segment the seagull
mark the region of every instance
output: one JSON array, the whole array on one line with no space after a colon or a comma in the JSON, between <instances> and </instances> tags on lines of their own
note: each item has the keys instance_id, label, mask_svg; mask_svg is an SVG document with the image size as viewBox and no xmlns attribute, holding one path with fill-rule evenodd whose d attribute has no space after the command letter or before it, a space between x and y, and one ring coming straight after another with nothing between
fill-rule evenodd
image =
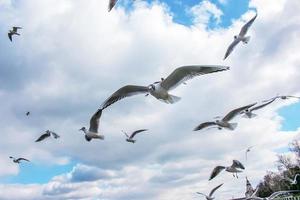
<instances>
[{"instance_id":1,"label":"seagull","mask_svg":"<svg viewBox=\"0 0 300 200\"><path fill-rule=\"evenodd\" d=\"M227 167L221 166L216 166L213 170L210 176L209 180L211 180L217 176L221 171L225 169L225 171L230 172L228 173L233 173L233 177L234 177L238 178L237 173L241 173L242 171L238 169L245 169L245 168L241 162L237 160L233 160L233 161L232 165Z\"/></svg>"},{"instance_id":2,"label":"seagull","mask_svg":"<svg viewBox=\"0 0 300 200\"><path fill-rule=\"evenodd\" d=\"M198 192L196 193L204 196L205 196L207 200L211 200L216 199L212 196L213 194L213 193L223 185L223 183L221 184L216 187L212 189L208 196L202 193Z\"/></svg>"},{"instance_id":3,"label":"seagull","mask_svg":"<svg viewBox=\"0 0 300 200\"><path fill-rule=\"evenodd\" d=\"M85 127L83 127L78 131L83 131L85 134L85 139L89 142L93 139L99 139L104 140L104 135L102 135L98 134L99 122L99 120L102 114L102 109L98 109L96 113L91 117L90 122L90 126L88 131Z\"/></svg>"},{"instance_id":4,"label":"seagull","mask_svg":"<svg viewBox=\"0 0 300 200\"><path fill-rule=\"evenodd\" d=\"M257 12L256 15L248 22L243 26L239 34L234 36L234 40L230 45L227 50L225 55L224 60L229 56L234 49L237 44L241 41L245 44L247 44L249 42L250 38L250 36L246 36L246 35L248 31L248 30L253 23L257 16Z\"/></svg>"},{"instance_id":5,"label":"seagull","mask_svg":"<svg viewBox=\"0 0 300 200\"><path fill-rule=\"evenodd\" d=\"M230 112L224 117L221 120L217 119L216 121L212 122L206 122L202 123L195 128L194 131L196 131L212 126L218 126L216 127L220 130L224 128L225 128L229 130L233 130L237 127L237 123L229 123L230 119L231 121L232 119L243 111L247 109L248 109L256 104L255 102L254 104L252 104L235 109Z\"/></svg>"},{"instance_id":6,"label":"seagull","mask_svg":"<svg viewBox=\"0 0 300 200\"><path fill-rule=\"evenodd\" d=\"M245 153L246 159L247 162L247 155L251 150L254 146L251 146L247 148Z\"/></svg>"},{"instance_id":7,"label":"seagull","mask_svg":"<svg viewBox=\"0 0 300 200\"><path fill-rule=\"evenodd\" d=\"M47 130L47 131L38 138L35 142L39 142L42 141L47 138L51 136L51 135L56 139L58 139L60 136L54 132L52 131Z\"/></svg>"},{"instance_id":8,"label":"seagull","mask_svg":"<svg viewBox=\"0 0 300 200\"><path fill-rule=\"evenodd\" d=\"M288 178L283 178L289 181L292 185L297 185L298 183L298 181L297 180L300 175L300 174L296 174L294 178L295 179L291 179L287 177Z\"/></svg>"},{"instance_id":9,"label":"seagull","mask_svg":"<svg viewBox=\"0 0 300 200\"><path fill-rule=\"evenodd\" d=\"M21 35L17 32L19 30L17 29L22 29L22 27L13 27L12 30L9 30L8 36L11 42L12 42L12 36L15 35L19 35L17 36Z\"/></svg>"},{"instance_id":10,"label":"seagull","mask_svg":"<svg viewBox=\"0 0 300 200\"><path fill-rule=\"evenodd\" d=\"M272 103L277 99L275 98L274 98L269 101L260 105L247 109L241 112L242 115L243 113L243 117L248 118L252 118L257 116L257 115L253 113L253 111L261 109ZM264 100L263 102L265 102Z\"/></svg>"},{"instance_id":11,"label":"seagull","mask_svg":"<svg viewBox=\"0 0 300 200\"><path fill-rule=\"evenodd\" d=\"M141 129L139 130L134 131L130 136L126 133L127 132L122 131L125 135L127 137L126 141L129 142L134 143L137 141L132 138L134 138L136 134L146 131L148 130L146 129Z\"/></svg>"},{"instance_id":12,"label":"seagull","mask_svg":"<svg viewBox=\"0 0 300 200\"><path fill-rule=\"evenodd\" d=\"M19 158L17 159L11 156L8 158L13 159L13 162L16 163L20 164L22 160L29 162L31 162L27 159L23 158Z\"/></svg>"},{"instance_id":13,"label":"seagull","mask_svg":"<svg viewBox=\"0 0 300 200\"><path fill-rule=\"evenodd\" d=\"M229 67L220 66L214 65L196 65L192 66L186 66L180 67L176 69L165 79L163 79L147 86L127 85L121 88L112 94L109 98L105 100L101 107L102 110L106 108L116 102L124 98L139 94L149 94L149 93L157 99L169 104L172 104L180 100L180 97L169 94L169 90L171 90L175 88L182 83L197 76L222 71L229 70Z\"/></svg>"},{"instance_id":14,"label":"seagull","mask_svg":"<svg viewBox=\"0 0 300 200\"><path fill-rule=\"evenodd\" d=\"M26 111L26 116L29 116L30 115L30 111L28 111L27 113Z\"/></svg>"}]
</instances>

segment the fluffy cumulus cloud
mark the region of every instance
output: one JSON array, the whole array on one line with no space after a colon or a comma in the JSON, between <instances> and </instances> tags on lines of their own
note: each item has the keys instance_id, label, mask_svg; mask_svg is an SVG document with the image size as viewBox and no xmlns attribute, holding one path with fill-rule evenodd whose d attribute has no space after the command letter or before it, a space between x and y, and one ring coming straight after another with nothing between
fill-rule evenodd
<instances>
[{"instance_id":1,"label":"fluffy cumulus cloud","mask_svg":"<svg viewBox=\"0 0 300 200\"><path fill-rule=\"evenodd\" d=\"M42 184L0 184L0 199L78 199L125 200L142 199L179 200L196 198L195 191L208 191L219 183L226 183L217 193L221 200L244 195L245 175L256 185L267 170L275 169L276 152L298 137L299 130L281 131L283 119L278 113L279 109L294 103L295 101L278 101L258 112L259 116L254 119L235 119L240 124L234 132L211 130L196 133L191 130L199 123L225 113L234 108L271 97L276 94L299 94L300 75L299 42L300 1L250 0L250 7L258 10L258 17L250 31L251 39L248 45L240 44L226 61L222 61L226 49L243 24L255 14L251 9L226 28L206 29L210 18L220 19L222 12L218 7L206 0L188 10L194 18L194 24L188 27L174 22L173 15L167 5L159 1L150 3L136 0L131 11L127 12L120 6L108 14L106 1L90 0L28 0L24 1L2 0L0 4L1 60L0 77L1 126L0 180L10 176L17 176L21 170L8 159L9 155L28 157L37 166L49 165L54 166L67 164L71 161L79 163L70 172L52 177L50 181ZM167 105L151 97L137 96L123 100L104 111L100 123L100 132L106 136L104 141L86 142L78 129L89 123L89 119L99 106L113 91L126 84L146 85L165 77L177 67L192 64L218 64L231 66L231 70L197 78L171 92L183 98L176 105ZM230 165L233 159L240 159L246 166L246 171L237 179L226 173L209 182L208 177L214 165ZM61 140L51 140L38 144L32 142L46 129L54 130L61 135ZM138 136L138 141L133 145L126 142L121 130L131 131L147 127L149 131ZM23 26L20 37L15 37L13 43L5 39L7 31L13 25ZM246 163L244 151L250 145L255 145ZM23 115L28 109L33 113L29 118Z\"/></svg>"}]
</instances>

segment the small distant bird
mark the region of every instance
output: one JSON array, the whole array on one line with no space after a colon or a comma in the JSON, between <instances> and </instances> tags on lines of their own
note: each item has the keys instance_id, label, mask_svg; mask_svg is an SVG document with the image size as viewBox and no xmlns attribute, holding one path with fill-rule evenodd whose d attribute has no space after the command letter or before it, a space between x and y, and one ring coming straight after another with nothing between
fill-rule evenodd
<instances>
[{"instance_id":1,"label":"small distant bird","mask_svg":"<svg viewBox=\"0 0 300 200\"><path fill-rule=\"evenodd\" d=\"M220 188L223 184L224 183L221 184L216 187L212 189L208 196L203 193L198 192L196 193L204 196L205 196L207 200L211 200L216 199L212 196L216 190Z\"/></svg>"},{"instance_id":2,"label":"small distant bird","mask_svg":"<svg viewBox=\"0 0 300 200\"><path fill-rule=\"evenodd\" d=\"M254 146L251 146L247 148L245 152L246 160L247 162L247 155L251 150Z\"/></svg>"},{"instance_id":3,"label":"small distant bird","mask_svg":"<svg viewBox=\"0 0 300 200\"><path fill-rule=\"evenodd\" d=\"M173 104L180 100L180 97L169 94L169 90L171 90L175 88L186 81L198 76L212 73L229 70L229 67L224 66L220 66L214 65L215 66L205 65L195 65L193 66L186 66L180 67L176 69L166 78L149 85L148 87L144 86L128 85L121 88L115 92L107 99L103 102L101 109L104 109L116 102L124 98L139 94L149 94L149 93L157 99L169 104Z\"/></svg>"},{"instance_id":4,"label":"small distant bird","mask_svg":"<svg viewBox=\"0 0 300 200\"><path fill-rule=\"evenodd\" d=\"M300 175L300 174L296 174L294 177L294 179L291 179L287 177L283 179L289 180L288 181L293 185L297 185L298 183L298 181L297 180Z\"/></svg>"},{"instance_id":5,"label":"small distant bird","mask_svg":"<svg viewBox=\"0 0 300 200\"><path fill-rule=\"evenodd\" d=\"M224 60L229 56L234 49L238 43L242 41L245 45L246 44L249 42L250 38L250 36L246 36L246 35L248 31L248 30L253 23L257 16L257 12L256 15L248 22L243 26L239 34L240 35L235 35L234 37L234 41L232 42L228 48L224 57Z\"/></svg>"},{"instance_id":6,"label":"small distant bird","mask_svg":"<svg viewBox=\"0 0 300 200\"><path fill-rule=\"evenodd\" d=\"M99 120L102 114L102 109L100 109L91 117L90 122L90 126L88 131L85 127L83 127L78 131L83 131L85 134L85 139L89 142L93 139L99 139L104 140L104 135L102 135L98 134L99 122Z\"/></svg>"},{"instance_id":7,"label":"small distant bird","mask_svg":"<svg viewBox=\"0 0 300 200\"><path fill-rule=\"evenodd\" d=\"M213 170L210 176L209 180L211 180L217 176L221 171L225 169L225 171L226 171L233 174L233 177L239 178L238 177L237 173L241 173L242 171L238 169L242 169L244 170L245 168L241 162L237 160L233 160L233 161L232 165L227 167L223 166L216 166Z\"/></svg>"},{"instance_id":8,"label":"small distant bird","mask_svg":"<svg viewBox=\"0 0 300 200\"><path fill-rule=\"evenodd\" d=\"M13 27L12 30L9 30L8 36L11 42L12 42L12 36L15 35L19 35L17 36L21 35L17 32L19 30L17 29L22 29L22 27Z\"/></svg>"},{"instance_id":9,"label":"small distant bird","mask_svg":"<svg viewBox=\"0 0 300 200\"><path fill-rule=\"evenodd\" d=\"M279 99L286 100L292 98L300 99L300 97L296 96L288 95L278 95L274 97L269 100L264 101L264 102L269 101L275 99Z\"/></svg>"},{"instance_id":10,"label":"small distant bird","mask_svg":"<svg viewBox=\"0 0 300 200\"><path fill-rule=\"evenodd\" d=\"M30 114L29 110L27 113L26 111L26 116L29 116Z\"/></svg>"},{"instance_id":11,"label":"small distant bird","mask_svg":"<svg viewBox=\"0 0 300 200\"><path fill-rule=\"evenodd\" d=\"M275 98L274 98L269 101L260 105L256 106L252 108L247 109L241 112L242 115L243 113L243 117L250 118L256 117L257 115L253 113L253 111L261 109L272 103L277 99ZM265 102L264 100L263 102Z\"/></svg>"},{"instance_id":12,"label":"small distant bird","mask_svg":"<svg viewBox=\"0 0 300 200\"><path fill-rule=\"evenodd\" d=\"M243 111L247 109L248 109L256 104L255 102L254 104L252 104L235 109L228 113L223 119L219 120L218 119L214 122L205 122L197 126L194 130L195 131L201 130L208 127L213 126L218 126L216 127L220 130L224 128L228 129L229 130L233 130L237 127L237 123L229 123L230 119L231 120Z\"/></svg>"},{"instance_id":13,"label":"small distant bird","mask_svg":"<svg viewBox=\"0 0 300 200\"><path fill-rule=\"evenodd\" d=\"M126 141L131 143L135 143L137 141L133 139L137 134L148 130L146 129L141 129L139 130L134 131L130 136L126 133L127 132L122 131L125 135L127 137Z\"/></svg>"},{"instance_id":14,"label":"small distant bird","mask_svg":"<svg viewBox=\"0 0 300 200\"><path fill-rule=\"evenodd\" d=\"M8 158L13 159L13 162L16 163L20 164L22 160L24 161L31 162L27 159L23 158L17 158L17 159L11 156Z\"/></svg>"},{"instance_id":15,"label":"small distant bird","mask_svg":"<svg viewBox=\"0 0 300 200\"><path fill-rule=\"evenodd\" d=\"M44 139L48 138L52 135L55 139L58 139L60 136L54 132L52 131L47 130L47 131L38 138L35 142L39 142L44 140Z\"/></svg>"}]
</instances>

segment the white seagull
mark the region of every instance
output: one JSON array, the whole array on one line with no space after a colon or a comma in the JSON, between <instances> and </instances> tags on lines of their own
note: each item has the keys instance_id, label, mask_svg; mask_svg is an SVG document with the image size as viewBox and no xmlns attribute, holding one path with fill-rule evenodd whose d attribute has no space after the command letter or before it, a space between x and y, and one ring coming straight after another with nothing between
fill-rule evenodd
<instances>
[{"instance_id":1,"label":"white seagull","mask_svg":"<svg viewBox=\"0 0 300 200\"><path fill-rule=\"evenodd\" d=\"M90 122L90 126L88 131L85 127L83 127L80 129L79 130L84 132L85 134L85 139L89 142L93 139L99 139L104 140L104 135L99 134L98 132L99 124L99 120L102 114L102 109L100 109L91 117Z\"/></svg>"},{"instance_id":2,"label":"white seagull","mask_svg":"<svg viewBox=\"0 0 300 200\"><path fill-rule=\"evenodd\" d=\"M9 158L13 160L14 163L16 163L20 164L22 160L24 161L31 162L27 159L23 158L15 158L11 156Z\"/></svg>"},{"instance_id":3,"label":"white seagull","mask_svg":"<svg viewBox=\"0 0 300 200\"><path fill-rule=\"evenodd\" d=\"M237 173L241 173L242 171L238 169L242 169L244 170L245 168L241 162L237 160L233 160L233 161L232 165L227 167L223 166L216 166L213 170L210 176L209 180L211 180L217 176L221 171L225 169L225 171L226 171L233 174L233 177L239 178L238 177Z\"/></svg>"},{"instance_id":4,"label":"white seagull","mask_svg":"<svg viewBox=\"0 0 300 200\"><path fill-rule=\"evenodd\" d=\"M101 109L104 109L116 102L124 98L139 94L144 94L148 95L149 93L157 99L163 101L163 102L172 104L180 100L180 97L169 94L169 90L171 90L175 88L182 83L197 76L212 73L228 70L230 68L225 66L211 65L196 65L192 66L186 66L180 67L176 69L165 79L162 78L162 80L146 86L128 85L121 88L115 92L107 99L103 102Z\"/></svg>"},{"instance_id":5,"label":"white seagull","mask_svg":"<svg viewBox=\"0 0 300 200\"><path fill-rule=\"evenodd\" d=\"M246 35L248 31L248 30L253 23L257 16L257 12L256 15L248 22L243 26L239 34L240 35L235 35L234 37L234 41L232 42L228 48L224 57L224 60L229 56L234 49L237 44L241 41L245 44L247 44L249 42L250 38L250 36L246 36Z\"/></svg>"},{"instance_id":6,"label":"white seagull","mask_svg":"<svg viewBox=\"0 0 300 200\"><path fill-rule=\"evenodd\" d=\"M146 129L141 129L139 130L134 131L130 136L126 133L127 132L121 131L125 134L126 138L126 141L131 143L135 143L137 141L133 139L137 134L148 130Z\"/></svg>"},{"instance_id":7,"label":"white seagull","mask_svg":"<svg viewBox=\"0 0 300 200\"><path fill-rule=\"evenodd\" d=\"M257 114L254 114L253 111L261 109L272 103L277 99L275 98L274 98L269 101L268 102L264 101L262 102L267 102L260 105L253 107L252 107L241 112L242 115L243 113L243 117L248 118L252 118L257 116Z\"/></svg>"},{"instance_id":8,"label":"white seagull","mask_svg":"<svg viewBox=\"0 0 300 200\"><path fill-rule=\"evenodd\" d=\"M233 130L237 127L237 123L230 123L229 121L233 119L234 117L238 115L243 111L247 109L248 109L256 104L255 102L254 104L252 104L235 109L230 112L224 117L220 120L217 119L216 121L212 122L206 122L202 123L195 128L194 131L202 130L203 129L208 127L215 126L220 130L224 128L228 129L229 130Z\"/></svg>"},{"instance_id":9,"label":"white seagull","mask_svg":"<svg viewBox=\"0 0 300 200\"><path fill-rule=\"evenodd\" d=\"M44 140L45 139L50 137L51 135L56 139L60 138L60 136L56 133L52 131L47 130L47 131L38 138L35 142L39 142Z\"/></svg>"},{"instance_id":10,"label":"white seagull","mask_svg":"<svg viewBox=\"0 0 300 200\"><path fill-rule=\"evenodd\" d=\"M208 196L203 193L198 192L196 193L204 196L205 196L207 200L212 200L216 198L212 196L216 190L220 188L223 184L224 183L221 184L216 187L212 189Z\"/></svg>"},{"instance_id":11,"label":"white seagull","mask_svg":"<svg viewBox=\"0 0 300 200\"><path fill-rule=\"evenodd\" d=\"M17 32L19 30L17 29L22 29L22 27L13 27L12 30L9 30L8 36L11 42L12 42L12 36L15 35L19 35L17 36L21 35Z\"/></svg>"}]
</instances>

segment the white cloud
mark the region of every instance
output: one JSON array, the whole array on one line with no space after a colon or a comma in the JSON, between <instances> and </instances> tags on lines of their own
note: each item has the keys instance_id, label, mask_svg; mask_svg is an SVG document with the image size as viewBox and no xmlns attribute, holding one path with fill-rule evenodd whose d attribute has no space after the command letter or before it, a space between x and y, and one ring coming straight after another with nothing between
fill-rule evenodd
<instances>
[{"instance_id":1,"label":"white cloud","mask_svg":"<svg viewBox=\"0 0 300 200\"><path fill-rule=\"evenodd\" d=\"M293 138L299 137L299 131L281 132L282 118L277 114L278 109L295 102L277 102L263 110L258 111L259 117L251 120L237 119L239 125L236 131L216 131L192 132L193 128L199 123L225 113L238 106L269 98L278 93L299 94L300 60L295 52L299 52L299 29L297 25L300 18L294 11L300 8L299 4L291 1L279 1L271 4L268 0L250 2L251 6L257 8L259 15L249 33L252 37L249 45L239 45L226 61L222 61L226 48L245 21L252 17L255 12L249 11L227 28L208 31L204 28L212 14L218 20L222 14L218 8L206 1L194 8L195 24L189 28L175 23L168 8L158 2L148 3L137 1L132 12L126 14L121 7L108 13L106 1L63 0L51 1L28 0L21 3L18 7L10 6L0 8L0 31L5 35L8 27L16 23L24 27L21 36L15 39L14 43L5 40L1 45L0 92L2 138L6 139L1 141L0 166L7 166L9 155L24 156L38 164L61 165L68 163L70 159L77 160L85 164L75 166L71 172L53 178L49 183L30 185L17 185L1 184L0 195L2 199L149 199L193 199L196 191L208 191L220 182L227 182L218 192L218 196L225 199L233 196L241 196L244 192L244 187L235 188L238 184L244 186L246 174L256 184L267 170L275 169L276 149L286 146ZM106 97L125 84L137 84L146 85L168 75L176 67L189 64L224 64L232 66L230 71L197 78L171 92L183 98L175 105L166 105L151 97L133 97L122 101L105 110L101 119L100 131L106 136L105 141L94 141L87 143L78 129L89 123L89 118ZM252 145L257 145L249 155L249 161L245 163L247 170L237 181L225 172L211 182L207 181L209 174L215 165L231 164L232 159L238 159L244 162L244 149ZM138 137L137 143L133 145L126 143L120 130L134 130L138 128L149 128L148 132ZM33 142L40 133L48 129L54 130L61 135L61 139L57 141L52 140L39 144ZM18 173L18 167L10 163L8 167L0 167L0 176L6 176ZM23 114L30 109L32 114L28 119Z\"/></svg>"}]
</instances>

